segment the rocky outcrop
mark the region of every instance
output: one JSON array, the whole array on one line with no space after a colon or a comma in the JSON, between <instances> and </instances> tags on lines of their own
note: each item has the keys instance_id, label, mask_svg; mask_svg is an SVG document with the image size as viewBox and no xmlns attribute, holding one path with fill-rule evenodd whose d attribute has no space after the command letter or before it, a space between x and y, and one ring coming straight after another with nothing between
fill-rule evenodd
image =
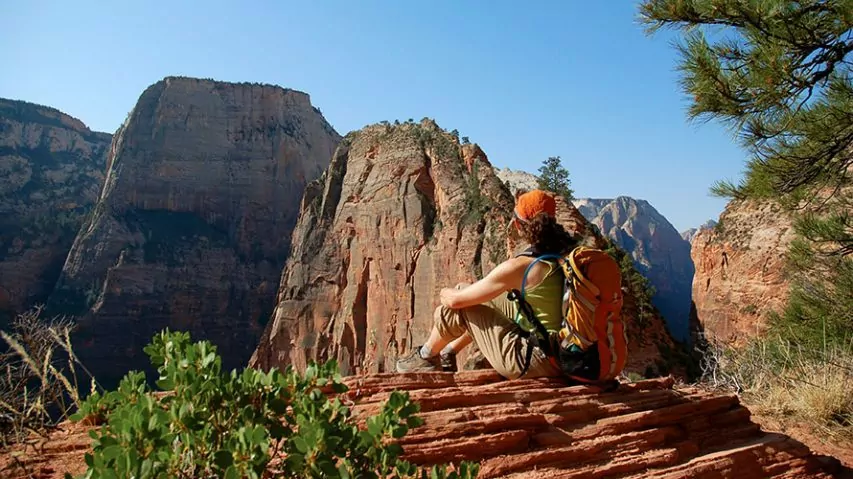
<instances>
[{"instance_id":1,"label":"rocky outcrop","mask_svg":"<svg viewBox=\"0 0 853 479\"><path fill-rule=\"evenodd\" d=\"M432 325L440 288L463 282L473 282L509 256L514 245L508 244L506 232L513 205L512 195L494 173L485 154L477 145L462 145L428 119L420 124L373 126L347 136L323 178L307 187L293 239L294 249L283 274L275 312L250 363L263 368L292 364L301 369L310 360L337 359L345 374L390 371L397 356L425 340ZM631 367L641 373L654 366L660 344L672 344L658 316L644 327L630 317L637 314L629 298L626 302L632 357ZM561 202L559 214L563 225L589 242L602 241L573 206Z\"/></svg>"},{"instance_id":2,"label":"rocky outcrop","mask_svg":"<svg viewBox=\"0 0 853 479\"><path fill-rule=\"evenodd\" d=\"M111 139L109 134L90 131L82 122L52 108L19 101L0 99L0 329L7 318L46 300L60 272L78 229L96 201L104 178L106 153Z\"/></svg>"},{"instance_id":3,"label":"rocky outcrop","mask_svg":"<svg viewBox=\"0 0 853 479\"><path fill-rule=\"evenodd\" d=\"M534 175L523 171L513 170L506 167L501 169L496 169L495 172L499 179L505 183L510 190L510 192L514 195L519 191L527 191L539 188L538 187L538 178Z\"/></svg>"},{"instance_id":4,"label":"rocky outcrop","mask_svg":"<svg viewBox=\"0 0 853 479\"><path fill-rule=\"evenodd\" d=\"M609 238L632 256L635 265L656 290L652 301L663 315L673 336L683 341L689 338L689 316L691 297L691 288L694 270L690 255L690 244L684 240L675 228L647 201L622 196L615 199L575 199L575 205L582 214L599 228L602 235Z\"/></svg>"},{"instance_id":5,"label":"rocky outcrop","mask_svg":"<svg viewBox=\"0 0 853 479\"><path fill-rule=\"evenodd\" d=\"M690 228L680 233L682 238L689 243L692 243L693 239L698 232L702 230L714 228L717 224L717 222L713 220L708 220L707 222L697 228Z\"/></svg>"},{"instance_id":6,"label":"rocky outcrop","mask_svg":"<svg viewBox=\"0 0 853 479\"><path fill-rule=\"evenodd\" d=\"M420 466L468 460L481 464L479 478L603 478L607 477L654 478L814 478L849 477L850 472L835 458L813 454L809 448L785 435L763 432L734 395L722 395L691 387L673 388L673 379L665 378L621 385L617 391L605 392L591 386L569 386L556 379L504 381L491 371L457 373L383 374L348 379L347 401L363 428L365 418L378 412L393 390L407 391L419 405L424 424L412 430L400 440L404 458ZM21 454L22 446L0 457L0 472L11 478L35 477L61 478L65 472L79 473L85 470L84 456L92 444L85 427L64 424L45 439L37 439L39 454ZM17 462L10 457L18 451Z\"/></svg>"},{"instance_id":7,"label":"rocky outcrop","mask_svg":"<svg viewBox=\"0 0 853 479\"><path fill-rule=\"evenodd\" d=\"M420 465L468 460L480 463L480 478L532 478L549 477L582 478L616 477L705 478L730 477L756 478L786 477L828 478L845 471L837 459L814 455L806 446L782 434L765 433L750 420L750 413L734 395L724 395L690 387L674 389L671 377L623 385L614 393L587 386L568 386L556 379L502 381L493 373L471 372L457 374L437 373L402 375L378 375L349 381L357 415L375 414L392 390L409 391L411 398L420 404L424 423L401 440L405 458Z\"/></svg>"},{"instance_id":8,"label":"rocky outcrop","mask_svg":"<svg viewBox=\"0 0 853 479\"><path fill-rule=\"evenodd\" d=\"M691 254L696 268L692 295L698 321L707 337L735 345L764 332L768 312L781 310L787 300L789 281L785 274L785 258L794 235L792 221L780 205L772 202L734 200L728 204L714 228L700 230L693 239Z\"/></svg>"},{"instance_id":9,"label":"rocky outcrop","mask_svg":"<svg viewBox=\"0 0 853 479\"><path fill-rule=\"evenodd\" d=\"M92 217L79 232L49 303L50 310L79 316L74 350L98 377L108 382L132 368L145 369L148 363L142 349L160 329L184 330L218 345L227 369L246 363L274 305L276 286L290 248L290 240L304 186L323 172L340 137L311 104L307 94L270 85L236 84L186 78L167 78L147 88L110 146L106 181Z\"/></svg>"}]
</instances>

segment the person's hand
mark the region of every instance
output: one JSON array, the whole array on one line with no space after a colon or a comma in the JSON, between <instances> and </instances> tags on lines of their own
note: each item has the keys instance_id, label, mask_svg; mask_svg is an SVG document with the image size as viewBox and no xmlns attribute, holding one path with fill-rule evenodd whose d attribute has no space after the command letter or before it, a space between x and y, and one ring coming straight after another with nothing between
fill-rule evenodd
<instances>
[{"instance_id":1,"label":"person's hand","mask_svg":"<svg viewBox=\"0 0 853 479\"><path fill-rule=\"evenodd\" d=\"M452 309L452 305L454 304L453 299L457 292L457 290L449 288L442 288L440 292L440 299L441 303L444 307Z\"/></svg>"}]
</instances>

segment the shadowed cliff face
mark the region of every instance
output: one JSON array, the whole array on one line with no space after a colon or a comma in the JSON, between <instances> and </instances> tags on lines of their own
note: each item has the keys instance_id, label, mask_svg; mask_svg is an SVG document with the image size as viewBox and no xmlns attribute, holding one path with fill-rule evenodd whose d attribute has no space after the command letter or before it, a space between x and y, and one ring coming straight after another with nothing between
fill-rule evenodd
<instances>
[{"instance_id":1,"label":"shadowed cliff face","mask_svg":"<svg viewBox=\"0 0 853 479\"><path fill-rule=\"evenodd\" d=\"M785 258L794 234L791 220L779 205L771 202L743 201L730 201L714 228L700 229L693 239L691 254L696 267L692 293L697 319L707 336L731 344L741 344L748 339L764 332L768 313L781 310L787 300L790 283L784 272Z\"/></svg>"},{"instance_id":2,"label":"shadowed cliff face","mask_svg":"<svg viewBox=\"0 0 853 479\"><path fill-rule=\"evenodd\" d=\"M100 379L118 378L131 368L143 369L148 363L142 349L156 331L167 328L190 331L194 338L210 339L222 351L225 368L246 362L273 307L276 286L290 247L290 239L305 184L321 174L340 138L302 93L271 86L225 83L184 78L168 78L146 89L110 147L105 185L91 220L79 231L49 305L50 310L79 316L79 330L75 335L76 351Z\"/></svg>"},{"instance_id":3,"label":"shadowed cliff face","mask_svg":"<svg viewBox=\"0 0 853 479\"><path fill-rule=\"evenodd\" d=\"M324 177L308 186L293 239L294 248L282 277L277 306L250 364L265 368L292 364L301 369L310 360L338 359L344 373L391 371L397 355L424 341L431 327L440 288L478 279L506 258L515 245L508 244L506 231L514 200L505 185L495 175L484 153L475 145L462 145L431 121L416 124L368 127L345 138ZM630 330L636 368L641 370L657 356L656 342L672 344L658 317L646 331ZM601 241L573 206L560 203L558 214L561 223L593 245Z\"/></svg>"},{"instance_id":4,"label":"shadowed cliff face","mask_svg":"<svg viewBox=\"0 0 853 479\"><path fill-rule=\"evenodd\" d=\"M105 160L111 137L107 134L90 131L82 122L54 109L19 101L0 99L0 329L11 316L46 300L60 272L78 229L96 201L104 180Z\"/></svg>"}]
</instances>

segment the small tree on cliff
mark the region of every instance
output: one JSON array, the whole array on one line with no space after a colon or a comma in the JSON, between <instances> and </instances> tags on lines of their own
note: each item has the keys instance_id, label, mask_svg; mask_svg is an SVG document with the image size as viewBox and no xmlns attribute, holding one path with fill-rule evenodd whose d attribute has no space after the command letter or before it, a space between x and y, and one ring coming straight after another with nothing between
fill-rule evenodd
<instances>
[{"instance_id":1,"label":"small tree on cliff","mask_svg":"<svg viewBox=\"0 0 853 479\"><path fill-rule=\"evenodd\" d=\"M574 199L568 170L562 166L561 158L557 156L555 157L550 157L542 162L542 166L538 169L539 175L537 179L539 188L543 190L550 191L563 197L568 203Z\"/></svg>"},{"instance_id":2,"label":"small tree on cliff","mask_svg":"<svg viewBox=\"0 0 853 479\"><path fill-rule=\"evenodd\" d=\"M853 148L853 84L851 78L853 43L853 3L849 0L769 0L757 1L729 0L643 0L639 14L651 33L668 26L683 31L684 41L680 46L683 90L692 98L689 113L692 118L718 119L729 125L751 153L743 180L737 184L726 181L717 184L712 192L730 198L772 198L789 207L797 220L796 226L801 238L791 250L792 263L808 274L799 275L785 316L786 329L796 325L802 333L819 329L849 330L853 312L853 256ZM713 36L705 36L706 28L713 28Z\"/></svg>"}]
</instances>

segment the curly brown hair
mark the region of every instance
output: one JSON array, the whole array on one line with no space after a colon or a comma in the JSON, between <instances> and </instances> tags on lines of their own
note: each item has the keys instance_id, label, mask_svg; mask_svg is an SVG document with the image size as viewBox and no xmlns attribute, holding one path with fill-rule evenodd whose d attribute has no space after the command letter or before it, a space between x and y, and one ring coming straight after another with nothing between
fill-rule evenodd
<instances>
[{"instance_id":1,"label":"curly brown hair","mask_svg":"<svg viewBox=\"0 0 853 479\"><path fill-rule=\"evenodd\" d=\"M578 241L559 224L555 218L544 213L540 213L530 220L520 224L521 228L521 235L531 246L536 255L549 254L563 255L578 245Z\"/></svg>"}]
</instances>

